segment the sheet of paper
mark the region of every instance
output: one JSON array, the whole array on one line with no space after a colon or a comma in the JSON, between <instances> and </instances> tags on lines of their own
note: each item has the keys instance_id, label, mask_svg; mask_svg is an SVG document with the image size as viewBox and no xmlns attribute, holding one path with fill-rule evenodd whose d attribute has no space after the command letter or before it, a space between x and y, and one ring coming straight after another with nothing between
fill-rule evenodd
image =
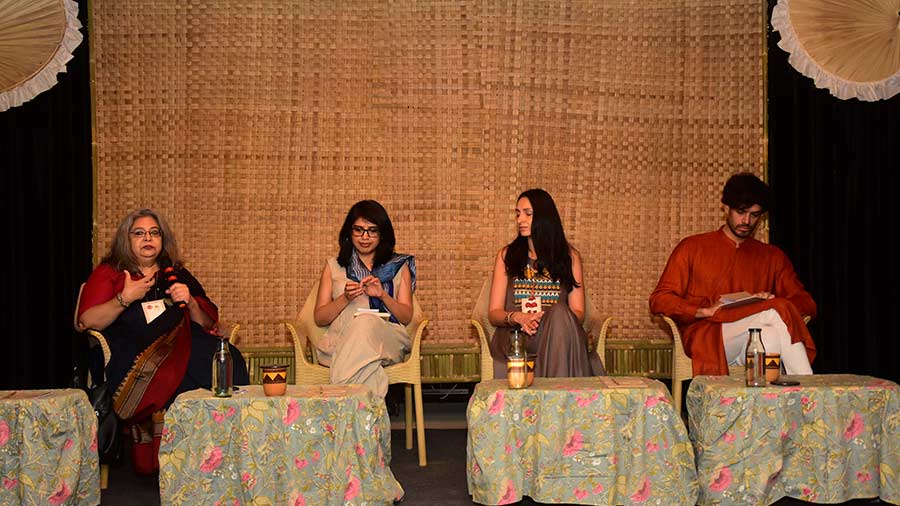
<instances>
[{"instance_id":1,"label":"sheet of paper","mask_svg":"<svg viewBox=\"0 0 900 506\"><path fill-rule=\"evenodd\" d=\"M605 388L645 388L649 385L642 377L610 376L604 376L598 378Z\"/></svg>"}]
</instances>

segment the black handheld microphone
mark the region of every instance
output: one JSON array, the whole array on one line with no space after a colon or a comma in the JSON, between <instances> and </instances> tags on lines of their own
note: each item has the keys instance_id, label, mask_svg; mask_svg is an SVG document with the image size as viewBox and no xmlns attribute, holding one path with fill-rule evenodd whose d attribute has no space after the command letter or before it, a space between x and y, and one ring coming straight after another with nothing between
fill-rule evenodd
<instances>
[{"instance_id":1,"label":"black handheld microphone","mask_svg":"<svg viewBox=\"0 0 900 506\"><path fill-rule=\"evenodd\" d=\"M178 271L172 266L167 266L163 271L162 279L165 281L167 290L175 283L179 281ZM185 301L179 301L176 303L179 308L183 309L187 306Z\"/></svg>"}]
</instances>

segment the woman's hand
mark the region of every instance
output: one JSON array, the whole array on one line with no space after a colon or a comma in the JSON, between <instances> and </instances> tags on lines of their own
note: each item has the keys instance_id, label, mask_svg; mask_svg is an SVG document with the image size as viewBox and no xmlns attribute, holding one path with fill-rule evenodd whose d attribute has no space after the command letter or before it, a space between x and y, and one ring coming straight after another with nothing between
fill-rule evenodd
<instances>
[{"instance_id":1,"label":"woman's hand","mask_svg":"<svg viewBox=\"0 0 900 506\"><path fill-rule=\"evenodd\" d=\"M184 283L174 283L165 291L175 303L183 302L188 305L192 305L194 301L191 295L189 288Z\"/></svg>"},{"instance_id":2,"label":"woman's hand","mask_svg":"<svg viewBox=\"0 0 900 506\"><path fill-rule=\"evenodd\" d=\"M510 319L519 325L524 332L529 335L534 335L538 328L543 315L543 311L535 313L530 313L514 312Z\"/></svg>"},{"instance_id":3,"label":"woman's hand","mask_svg":"<svg viewBox=\"0 0 900 506\"><path fill-rule=\"evenodd\" d=\"M344 291L344 295L348 301L352 300L357 297L363 294L364 290L362 284L353 281L349 281L345 284Z\"/></svg>"},{"instance_id":4,"label":"woman's hand","mask_svg":"<svg viewBox=\"0 0 900 506\"><path fill-rule=\"evenodd\" d=\"M360 281L360 284L365 294L370 297L383 298L386 294L380 281L377 277L370 275Z\"/></svg>"},{"instance_id":5,"label":"woman's hand","mask_svg":"<svg viewBox=\"0 0 900 506\"><path fill-rule=\"evenodd\" d=\"M212 329L217 323L213 318L204 311L192 296L189 289L186 284L175 282L164 292L169 295L173 302L178 303L182 302L186 305L190 315L190 319L198 324L205 329Z\"/></svg>"},{"instance_id":6,"label":"woman's hand","mask_svg":"<svg viewBox=\"0 0 900 506\"><path fill-rule=\"evenodd\" d=\"M146 276L138 280L133 280L129 272L125 270L124 286L120 296L126 304L130 304L136 301L143 299L146 294L155 283L155 276Z\"/></svg>"}]
</instances>

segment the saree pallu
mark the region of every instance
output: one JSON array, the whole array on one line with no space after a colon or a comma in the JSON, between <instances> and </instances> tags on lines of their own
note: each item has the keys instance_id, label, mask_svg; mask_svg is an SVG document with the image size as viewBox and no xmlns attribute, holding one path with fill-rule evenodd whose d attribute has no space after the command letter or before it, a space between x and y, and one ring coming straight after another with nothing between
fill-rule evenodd
<instances>
[{"instance_id":1,"label":"saree pallu","mask_svg":"<svg viewBox=\"0 0 900 506\"><path fill-rule=\"evenodd\" d=\"M157 339L136 357L130 371L125 376L117 388L113 405L114 410L120 419L140 421L145 419L154 412L164 409L175 393L185 374L191 349L191 326L182 320L173 328Z\"/></svg>"}]
</instances>

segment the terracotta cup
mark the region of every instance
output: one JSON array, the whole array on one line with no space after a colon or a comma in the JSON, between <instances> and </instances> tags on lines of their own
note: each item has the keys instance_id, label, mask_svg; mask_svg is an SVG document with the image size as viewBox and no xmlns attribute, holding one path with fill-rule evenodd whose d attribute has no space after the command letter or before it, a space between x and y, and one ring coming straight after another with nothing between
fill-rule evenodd
<instances>
[{"instance_id":1,"label":"terracotta cup","mask_svg":"<svg viewBox=\"0 0 900 506\"><path fill-rule=\"evenodd\" d=\"M281 396L285 394L287 385L287 365L275 364L277 365L266 365L260 366L262 373L262 380L264 393L268 396Z\"/></svg>"},{"instance_id":2,"label":"terracotta cup","mask_svg":"<svg viewBox=\"0 0 900 506\"><path fill-rule=\"evenodd\" d=\"M777 380L780 376L781 362L780 354L776 353L765 353L765 374L767 382L772 382Z\"/></svg>"},{"instance_id":3,"label":"terracotta cup","mask_svg":"<svg viewBox=\"0 0 900 506\"><path fill-rule=\"evenodd\" d=\"M536 354L528 354L526 361L526 386L532 386L534 379L534 371L536 358Z\"/></svg>"}]
</instances>

